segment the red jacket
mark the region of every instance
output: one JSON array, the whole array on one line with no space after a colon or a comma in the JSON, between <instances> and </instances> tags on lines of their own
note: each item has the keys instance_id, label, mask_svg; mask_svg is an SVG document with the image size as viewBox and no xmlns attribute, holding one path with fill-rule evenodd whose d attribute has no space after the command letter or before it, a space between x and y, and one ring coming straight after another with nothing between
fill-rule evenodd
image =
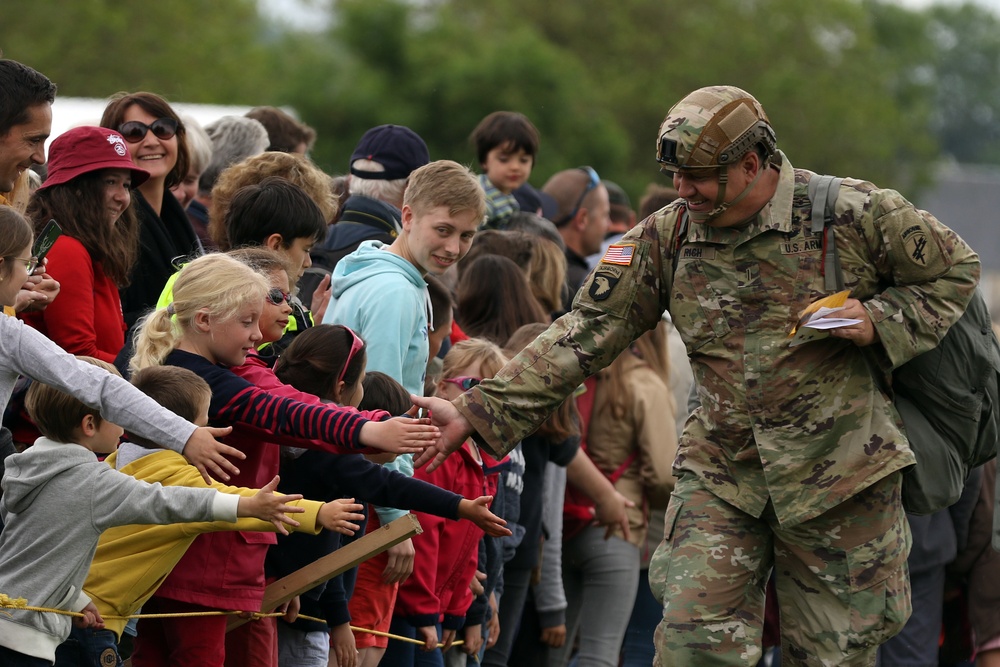
<instances>
[{"instance_id":1,"label":"red jacket","mask_svg":"<svg viewBox=\"0 0 1000 667\"><path fill-rule=\"evenodd\" d=\"M415 627L424 627L436 624L443 617L444 628L459 629L464 623L465 615L474 598L469 587L477 568L478 543L485 533L471 521L453 521L420 512L414 512L424 532L412 538L416 553L413 573L399 588L394 615L404 618ZM421 479L470 499L485 495L496 495L498 474L485 475L483 466L494 468L498 464L486 454L482 454L483 464L477 463L465 444L432 473L428 474L425 466L414 471L414 478Z\"/></svg>"},{"instance_id":2,"label":"red jacket","mask_svg":"<svg viewBox=\"0 0 1000 667\"><path fill-rule=\"evenodd\" d=\"M76 238L61 236L54 244L48 256L47 272L60 283L60 294L43 311L23 313L22 319L72 354L92 356L112 364L124 344L125 325L117 285L103 273L100 262L95 262L84 246Z\"/></svg>"},{"instance_id":3,"label":"red jacket","mask_svg":"<svg viewBox=\"0 0 1000 667\"><path fill-rule=\"evenodd\" d=\"M276 543L276 533L267 532L220 532L200 535L158 590L157 596L218 609L249 611L259 611L265 588L264 563L268 545ZM233 486L260 488L278 474L280 449L273 441L281 438L273 435L264 441L259 431L234 428L233 433L225 439L226 443L245 453L248 458L236 462L241 472L227 483ZM256 354L251 353L243 366L230 368L236 375L276 396L289 397L314 406L324 403L314 395L300 392L282 383ZM376 419L383 417L385 413L362 412L363 416ZM303 446L303 442L287 439L289 444Z\"/></svg>"}]
</instances>

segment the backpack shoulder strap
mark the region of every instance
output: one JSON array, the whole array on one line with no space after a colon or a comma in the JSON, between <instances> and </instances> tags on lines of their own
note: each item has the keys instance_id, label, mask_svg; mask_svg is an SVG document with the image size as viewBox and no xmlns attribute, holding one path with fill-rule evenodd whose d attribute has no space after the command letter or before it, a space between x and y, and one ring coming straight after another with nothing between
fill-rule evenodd
<instances>
[{"instance_id":1,"label":"backpack shoulder strap","mask_svg":"<svg viewBox=\"0 0 1000 667\"><path fill-rule=\"evenodd\" d=\"M808 193L812 208L810 223L812 233L823 233L823 259L822 270L825 280L825 288L829 291L842 291L844 286L839 256L836 246L833 222L835 207L841 183L843 179L829 175L813 175L808 184Z\"/></svg>"}]
</instances>

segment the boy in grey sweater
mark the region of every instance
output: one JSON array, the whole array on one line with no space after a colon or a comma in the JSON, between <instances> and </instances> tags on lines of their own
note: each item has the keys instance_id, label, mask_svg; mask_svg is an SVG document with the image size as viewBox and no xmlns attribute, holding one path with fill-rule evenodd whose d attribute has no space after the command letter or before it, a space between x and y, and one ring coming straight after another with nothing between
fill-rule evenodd
<instances>
[{"instance_id":1,"label":"boy in grey sweater","mask_svg":"<svg viewBox=\"0 0 1000 667\"><path fill-rule=\"evenodd\" d=\"M52 386L35 383L26 396L26 409L44 436L22 453L7 457L0 513L5 525L0 537L0 593L26 598L29 605L84 613L84 618L72 621L82 627L103 627L103 619L82 589L101 532L113 526L140 523L164 523L231 520L246 516L298 525L285 514L303 510L285 504L301 498L297 495L274 496L277 478L252 498L223 494L213 489L168 487L142 482L100 463L95 455L114 452L124 429L102 418L99 412ZM0 615L0 665L52 665L55 660L55 649L70 634L70 616L30 611L14 611ZM111 365L81 356L86 361L117 373Z\"/></svg>"}]
</instances>

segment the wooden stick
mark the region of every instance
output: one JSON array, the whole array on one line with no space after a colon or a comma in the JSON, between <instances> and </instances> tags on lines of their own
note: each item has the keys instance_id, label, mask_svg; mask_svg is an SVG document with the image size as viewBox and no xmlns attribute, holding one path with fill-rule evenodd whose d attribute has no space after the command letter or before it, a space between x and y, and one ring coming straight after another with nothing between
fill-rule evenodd
<instances>
[{"instance_id":1,"label":"wooden stick","mask_svg":"<svg viewBox=\"0 0 1000 667\"><path fill-rule=\"evenodd\" d=\"M261 607L262 611L269 612L300 594L340 574L362 562L417 534L422 532L419 522L412 514L407 514L345 546L278 580L267 586ZM227 632L251 620L234 616L227 624Z\"/></svg>"}]
</instances>

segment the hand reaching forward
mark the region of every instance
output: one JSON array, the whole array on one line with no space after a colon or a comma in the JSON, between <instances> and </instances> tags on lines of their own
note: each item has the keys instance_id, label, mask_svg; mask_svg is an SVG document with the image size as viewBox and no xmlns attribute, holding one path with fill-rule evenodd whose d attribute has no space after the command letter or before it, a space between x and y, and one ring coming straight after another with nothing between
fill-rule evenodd
<instances>
[{"instance_id":1,"label":"hand reaching forward","mask_svg":"<svg viewBox=\"0 0 1000 667\"><path fill-rule=\"evenodd\" d=\"M353 498L348 499L338 499L325 503L319 511L318 516L319 523L328 530L351 536L361 527L354 522L364 521L365 515L361 513L364 508L362 504L355 503Z\"/></svg>"},{"instance_id":2,"label":"hand reaching forward","mask_svg":"<svg viewBox=\"0 0 1000 667\"><path fill-rule=\"evenodd\" d=\"M302 499L302 494L280 495L274 493L279 481L279 476L275 476L267 485L263 487L253 497L240 497L237 513L238 517L252 517L273 523L282 534L288 535L285 524L295 527L299 526L298 522L290 518L287 514L304 512L304 508L286 504Z\"/></svg>"},{"instance_id":3,"label":"hand reaching forward","mask_svg":"<svg viewBox=\"0 0 1000 667\"><path fill-rule=\"evenodd\" d=\"M211 476L217 477L222 481L229 481L230 474L235 475L239 474L239 470L226 456L241 460L246 458L246 454L235 448L224 444L216 439L226 436L232 431L232 427L219 428L199 427L192 434L186 443L182 453L185 458L200 471L207 484L212 484Z\"/></svg>"},{"instance_id":4,"label":"hand reaching forward","mask_svg":"<svg viewBox=\"0 0 1000 667\"><path fill-rule=\"evenodd\" d=\"M440 438L440 432L438 428L432 425L430 419L414 419L406 417L396 417L379 422L369 421L362 426L360 433L360 440L363 445L384 451L399 454L416 454L422 452Z\"/></svg>"},{"instance_id":5,"label":"hand reaching forward","mask_svg":"<svg viewBox=\"0 0 1000 667\"><path fill-rule=\"evenodd\" d=\"M458 512L460 519L465 519L474 523L484 531L488 536L495 537L510 536L511 532L506 526L506 521L492 513L489 509L489 504L493 501L493 496L481 496L474 500L464 499L460 501Z\"/></svg>"},{"instance_id":6,"label":"hand reaching forward","mask_svg":"<svg viewBox=\"0 0 1000 667\"><path fill-rule=\"evenodd\" d=\"M413 404L429 411L430 422L440 429L440 437L433 447L428 447L419 457L414 460L414 467L418 468L430 462L426 472L432 472L444 461L447 456L458 449L462 444L474 431L471 425L468 421L451 402L435 397L421 397L411 394L410 398Z\"/></svg>"}]
</instances>

